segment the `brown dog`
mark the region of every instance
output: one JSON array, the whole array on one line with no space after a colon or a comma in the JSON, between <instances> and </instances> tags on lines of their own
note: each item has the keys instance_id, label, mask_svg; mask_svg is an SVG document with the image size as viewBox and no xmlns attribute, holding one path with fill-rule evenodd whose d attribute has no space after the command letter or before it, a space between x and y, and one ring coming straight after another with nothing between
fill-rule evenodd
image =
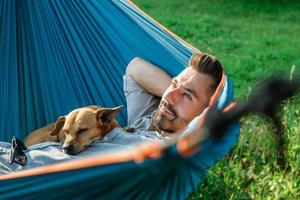
<instances>
[{"instance_id":1,"label":"brown dog","mask_svg":"<svg viewBox=\"0 0 300 200\"><path fill-rule=\"evenodd\" d=\"M119 123L115 120L115 116L120 110L121 106L114 108L102 108L98 106L90 106L86 107L80 108L71 111L68 115L59 117L56 122L44 127L34 131L25 138L24 142L25 146L29 146L35 144L48 141L59 142L63 142L62 148L65 153L73 155L78 153L85 149L89 145L94 141L101 138L115 127L119 127Z\"/></svg>"}]
</instances>

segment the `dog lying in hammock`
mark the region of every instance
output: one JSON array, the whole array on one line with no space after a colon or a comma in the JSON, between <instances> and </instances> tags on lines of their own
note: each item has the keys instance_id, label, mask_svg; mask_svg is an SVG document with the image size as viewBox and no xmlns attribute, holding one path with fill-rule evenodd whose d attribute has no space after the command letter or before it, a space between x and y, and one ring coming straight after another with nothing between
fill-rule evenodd
<instances>
[{"instance_id":1,"label":"dog lying in hammock","mask_svg":"<svg viewBox=\"0 0 300 200\"><path fill-rule=\"evenodd\" d=\"M114 128L120 126L118 122L115 118L116 114L120 112L121 106L113 108L104 108L97 106L93 105L73 110L68 115L59 117L56 122L34 131L27 136L24 141L25 146L29 146L35 144L49 141L56 142L63 142L62 148L65 153L73 155L77 154L87 148L94 141L103 137Z\"/></svg>"}]
</instances>

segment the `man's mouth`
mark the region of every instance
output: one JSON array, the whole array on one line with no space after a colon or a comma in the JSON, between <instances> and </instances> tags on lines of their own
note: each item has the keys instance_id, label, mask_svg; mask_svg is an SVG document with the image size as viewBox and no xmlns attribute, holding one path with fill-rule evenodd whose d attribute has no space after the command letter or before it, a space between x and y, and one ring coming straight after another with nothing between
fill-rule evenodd
<instances>
[{"instance_id":1,"label":"man's mouth","mask_svg":"<svg viewBox=\"0 0 300 200\"><path fill-rule=\"evenodd\" d=\"M164 101L163 103L162 101L161 111L162 115L164 115L168 120L172 120L176 119L177 116L174 110L168 103Z\"/></svg>"}]
</instances>

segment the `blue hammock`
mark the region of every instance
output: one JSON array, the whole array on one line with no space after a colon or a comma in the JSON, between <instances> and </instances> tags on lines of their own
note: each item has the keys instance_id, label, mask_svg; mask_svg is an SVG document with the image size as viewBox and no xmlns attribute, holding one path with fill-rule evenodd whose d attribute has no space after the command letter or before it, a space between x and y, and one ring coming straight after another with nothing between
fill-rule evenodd
<instances>
[{"instance_id":1,"label":"blue hammock","mask_svg":"<svg viewBox=\"0 0 300 200\"><path fill-rule=\"evenodd\" d=\"M117 0L74 1L66 0L20 1L0 0L0 97L0 141L10 141L13 136L23 139L30 132L56 120L58 116L65 114L75 108L93 104L111 107L118 105L126 105L122 87L122 76L129 61L136 56L141 57L159 66L173 76L178 74L185 66L189 58L196 50L158 24L129 1ZM239 123L232 124L222 139L217 142L208 139L202 144L200 149L185 157L179 150L177 144L162 146L147 146L130 151L123 151L79 161L70 161L37 169L26 170L8 176L0 175L0 198L35 198L42 197L52 199L61 197L81 199L95 197L102 199L168 199L185 199L199 184L207 169L226 155L235 143L239 134ZM223 108L229 104L233 97L233 88L229 77L227 76L217 103L219 108ZM118 118L122 125L126 125L126 109L123 109ZM158 152L163 155L151 159L147 157Z\"/></svg>"}]
</instances>

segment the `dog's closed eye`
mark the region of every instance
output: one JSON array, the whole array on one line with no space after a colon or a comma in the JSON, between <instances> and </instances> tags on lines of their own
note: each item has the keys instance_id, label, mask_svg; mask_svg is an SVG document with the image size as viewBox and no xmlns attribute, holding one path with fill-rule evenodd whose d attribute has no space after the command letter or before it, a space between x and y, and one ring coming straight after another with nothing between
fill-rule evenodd
<instances>
[{"instance_id":1,"label":"dog's closed eye","mask_svg":"<svg viewBox=\"0 0 300 200\"><path fill-rule=\"evenodd\" d=\"M82 128L81 130L80 128L77 132L77 134L80 134L88 130L87 128Z\"/></svg>"}]
</instances>

